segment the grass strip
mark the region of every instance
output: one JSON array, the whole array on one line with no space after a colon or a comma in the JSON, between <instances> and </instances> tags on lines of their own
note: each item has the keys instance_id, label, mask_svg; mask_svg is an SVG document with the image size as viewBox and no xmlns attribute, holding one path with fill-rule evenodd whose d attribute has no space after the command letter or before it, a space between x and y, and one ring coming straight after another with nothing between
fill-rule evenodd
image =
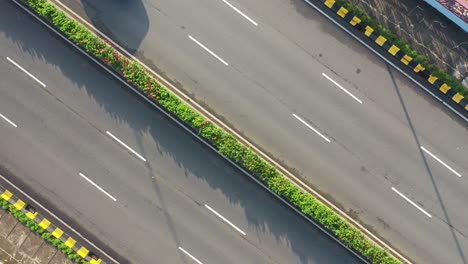
<instances>
[{"instance_id":1,"label":"grass strip","mask_svg":"<svg viewBox=\"0 0 468 264\"><path fill-rule=\"evenodd\" d=\"M105 64L119 74L153 101L161 106L168 112L182 121L215 147L227 158L243 167L260 180L271 190L288 201L306 215L329 230L346 245L373 263L388 264L401 263L386 251L365 237L361 231L351 226L342 218L331 209L320 202L312 195L303 191L283 175L274 167L261 158L249 148L239 142L235 137L214 124L192 109L156 80L138 63L123 56L110 44L95 35L82 25L71 19L46 0L21 0L35 12L59 30L72 41L91 55L99 59Z\"/></svg>"}]
</instances>

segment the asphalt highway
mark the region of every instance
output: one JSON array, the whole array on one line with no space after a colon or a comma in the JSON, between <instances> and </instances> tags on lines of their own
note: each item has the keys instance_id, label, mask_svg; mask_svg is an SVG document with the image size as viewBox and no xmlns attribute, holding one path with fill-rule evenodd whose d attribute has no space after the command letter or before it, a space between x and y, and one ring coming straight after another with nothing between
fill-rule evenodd
<instances>
[{"instance_id":1,"label":"asphalt highway","mask_svg":"<svg viewBox=\"0 0 468 264\"><path fill-rule=\"evenodd\" d=\"M163 115L137 98L124 86L18 8L8 1L1 1L0 9L0 173L32 190L38 198L78 224L77 228L93 235L99 242L119 254L121 263L361 263L353 255L273 197Z\"/></svg>"},{"instance_id":2,"label":"asphalt highway","mask_svg":"<svg viewBox=\"0 0 468 264\"><path fill-rule=\"evenodd\" d=\"M465 122L452 114L409 80L391 68L356 41L300 0L173 1L155 0L118 2L109 0L95 1L64 0L60 2L89 21L95 26L184 90L309 183L416 263L467 263L468 259L468 148L468 130Z\"/></svg>"}]
</instances>

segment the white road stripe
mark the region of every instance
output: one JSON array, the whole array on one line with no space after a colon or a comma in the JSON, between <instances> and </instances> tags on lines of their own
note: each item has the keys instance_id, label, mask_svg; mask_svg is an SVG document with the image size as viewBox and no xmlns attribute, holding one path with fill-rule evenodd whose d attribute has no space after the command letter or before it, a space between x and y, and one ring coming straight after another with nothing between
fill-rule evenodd
<instances>
[{"instance_id":1,"label":"white road stripe","mask_svg":"<svg viewBox=\"0 0 468 264\"><path fill-rule=\"evenodd\" d=\"M432 153L430 152L422 146L420 146L420 148L432 157L452 172L459 177L461 177L461 174L456 171L449 166L437 157Z\"/></svg>"},{"instance_id":2,"label":"white road stripe","mask_svg":"<svg viewBox=\"0 0 468 264\"><path fill-rule=\"evenodd\" d=\"M37 78L22 67L14 61L8 57L6 57L8 61L9 61L24 72L25 73L37 82L44 87L46 87L46 85Z\"/></svg>"},{"instance_id":3,"label":"white road stripe","mask_svg":"<svg viewBox=\"0 0 468 264\"><path fill-rule=\"evenodd\" d=\"M392 186L392 190L398 194L408 202L414 206L430 218L432 218L432 216L419 206L415 203L409 199L396 189L393 187Z\"/></svg>"},{"instance_id":4,"label":"white road stripe","mask_svg":"<svg viewBox=\"0 0 468 264\"><path fill-rule=\"evenodd\" d=\"M192 255L184 249L183 248L179 246L178 249L179 247L179 251L180 250L192 259L199 264L203 264L202 262L197 259Z\"/></svg>"},{"instance_id":5,"label":"white road stripe","mask_svg":"<svg viewBox=\"0 0 468 264\"><path fill-rule=\"evenodd\" d=\"M37 205L45 212L46 212L59 222L70 230L84 241L85 241L90 245L95 248L101 253L116 264L121 264L113 258L108 254L92 242L85 237L66 222L57 216L46 207L30 196L18 187L11 182L6 178L0 174L0 179L1 179L6 182L11 186L12 186L20 193L29 199L29 200L35 202L33 203ZM17 0L12 0L15 1Z\"/></svg>"},{"instance_id":6,"label":"white road stripe","mask_svg":"<svg viewBox=\"0 0 468 264\"><path fill-rule=\"evenodd\" d=\"M409 264L412 263L396 251L350 216L313 189L307 185L280 164L260 150L228 126L223 126L243 141L247 145L253 149L263 157L286 173L290 179L294 179L300 188L314 194L327 204L346 218L350 222L365 232L373 241L377 241L387 249ZM195 137L200 139L207 147L217 151L214 147L204 141L195 133L189 129L172 116L163 111L159 106L136 90L133 86L131 86L119 76L104 66L98 61L80 48L70 40L65 37L35 14L18 2L18 0L12 0L15 4L33 17L72 46L95 63L104 70L114 77L147 102L178 124L189 133ZM187 95L182 92L170 82L142 62L111 39L81 17L57 0L55 0L76 17L79 20L114 45L127 56L142 65L148 71L161 80L169 87L178 93L177 96L182 99L191 99ZM16 189L21 192L31 200L40 205L42 209L52 215L71 230L96 249L117 264L120 264L107 253L87 239L70 226L32 198L23 192L15 186ZM303 213L266 187L257 179L237 165L228 159L225 160L229 162L243 172L256 183L281 201L287 206L303 217ZM328 235L329 237L342 246L355 256L365 262L366 260L360 255L351 250L341 241L334 236L327 233L325 229L313 221L304 216L304 219L309 222ZM203 111L202 115L208 116L217 122L223 124L219 119L193 100L189 102ZM0 178L12 185L9 181L0 174Z\"/></svg>"},{"instance_id":7,"label":"white road stripe","mask_svg":"<svg viewBox=\"0 0 468 264\"><path fill-rule=\"evenodd\" d=\"M322 73L322 75L337 86L343 91L353 98L354 99L361 104L362 104L362 101L351 93L339 84L324 73Z\"/></svg>"},{"instance_id":8,"label":"white road stripe","mask_svg":"<svg viewBox=\"0 0 468 264\"><path fill-rule=\"evenodd\" d=\"M209 206L206 204L205 203L205 207L213 213L220 218L225 222L235 229L240 233L245 236L247 234L239 228L233 224L228 220L224 217Z\"/></svg>"},{"instance_id":9,"label":"white road stripe","mask_svg":"<svg viewBox=\"0 0 468 264\"><path fill-rule=\"evenodd\" d=\"M105 194L111 199L115 202L118 200L115 198L99 186L88 178L83 174L80 171L79 175L86 180L95 187Z\"/></svg>"},{"instance_id":10,"label":"white road stripe","mask_svg":"<svg viewBox=\"0 0 468 264\"><path fill-rule=\"evenodd\" d=\"M293 116L305 125L312 130L326 141L329 143L332 141L326 137L313 127L306 122L301 118L295 114L293 114Z\"/></svg>"},{"instance_id":11,"label":"white road stripe","mask_svg":"<svg viewBox=\"0 0 468 264\"><path fill-rule=\"evenodd\" d=\"M258 25L254 20L250 18L242 12L237 8L227 1L225 0L222 1L229 6L246 19L256 26L258 26Z\"/></svg>"},{"instance_id":12,"label":"white road stripe","mask_svg":"<svg viewBox=\"0 0 468 264\"><path fill-rule=\"evenodd\" d=\"M197 40L193 37L190 34L188 37L197 44L204 49L209 53L220 61L227 66L229 66L229 64L213 52Z\"/></svg>"},{"instance_id":13,"label":"white road stripe","mask_svg":"<svg viewBox=\"0 0 468 264\"><path fill-rule=\"evenodd\" d=\"M146 162L146 159L141 155L135 151L127 145L122 141L112 134L111 132L107 131L106 132L107 134L123 146L143 161Z\"/></svg>"},{"instance_id":14,"label":"white road stripe","mask_svg":"<svg viewBox=\"0 0 468 264\"><path fill-rule=\"evenodd\" d=\"M2 118L14 127L17 128L17 125L10 120L0 113L0 117Z\"/></svg>"}]
</instances>

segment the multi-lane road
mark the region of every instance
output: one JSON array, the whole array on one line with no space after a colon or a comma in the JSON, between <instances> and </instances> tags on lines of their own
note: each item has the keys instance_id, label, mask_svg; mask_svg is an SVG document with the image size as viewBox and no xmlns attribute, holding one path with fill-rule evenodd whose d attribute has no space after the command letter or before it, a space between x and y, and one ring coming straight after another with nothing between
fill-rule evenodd
<instances>
[{"instance_id":1,"label":"multi-lane road","mask_svg":"<svg viewBox=\"0 0 468 264\"><path fill-rule=\"evenodd\" d=\"M74 222L75 228L96 238L96 243L115 252L113 256L122 263L270 263L361 263L352 254L272 196L160 113L139 99L120 83L9 1L1 1L0 9L0 173L33 193L35 198Z\"/></svg>"},{"instance_id":2,"label":"multi-lane road","mask_svg":"<svg viewBox=\"0 0 468 264\"><path fill-rule=\"evenodd\" d=\"M410 81L390 67L302 1L298 0L238 0L234 1L214 0L191 1L145 0L116 2L111 0L94 1L62 0L58 5L68 7L126 48L151 67L163 74L246 136L323 193L416 263L468 263L468 131L466 122L454 115Z\"/></svg>"}]
</instances>

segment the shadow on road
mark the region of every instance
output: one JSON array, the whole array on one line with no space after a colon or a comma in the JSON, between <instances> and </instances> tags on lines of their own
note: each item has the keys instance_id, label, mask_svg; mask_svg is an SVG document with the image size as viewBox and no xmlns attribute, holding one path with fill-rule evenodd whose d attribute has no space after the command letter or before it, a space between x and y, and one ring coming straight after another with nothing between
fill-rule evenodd
<instances>
[{"instance_id":1,"label":"shadow on road","mask_svg":"<svg viewBox=\"0 0 468 264\"><path fill-rule=\"evenodd\" d=\"M319 29L324 32L328 36L333 38L333 42L341 43L351 49L354 53L366 58L370 62L377 62L375 65L383 68L386 63L379 57L358 41L312 7L303 0L288 0L291 4L300 15L306 19L320 25L312 29ZM427 99L431 106L439 109L444 112L447 116L456 122L465 126L466 122L451 110L442 104L426 92L416 85L409 85L419 95ZM330 53L324 45L323 48L314 50L311 54L315 59L325 67L329 68L329 59L337 55ZM350 72L356 72L356 74L365 74L365 69L361 69L362 66L356 65L356 68L345 74L339 74L343 79L348 80L345 76L349 76ZM458 49L460 49L460 57L465 56L467 52L462 42L451 43ZM364 42L373 46L372 41L367 38L362 34L355 34ZM398 63L398 60L386 53L381 53L388 59L394 63ZM330 16L332 17L336 16L327 7L321 9ZM346 23L339 23L352 32L355 30L352 26ZM354 82L349 82L358 89L366 92L364 87L358 87ZM421 82L422 78L414 74L411 76ZM428 32L431 34L436 34L428 29L424 29L424 32ZM348 62L349 65L354 65L353 62ZM310 47L302 47L305 49L310 49ZM316 0L310 1L315 4ZM454 69L450 65L449 69ZM371 0L375 2L380 0ZM335 20L339 22L341 20Z\"/></svg>"},{"instance_id":2,"label":"shadow on road","mask_svg":"<svg viewBox=\"0 0 468 264\"><path fill-rule=\"evenodd\" d=\"M87 0L60 0L59 7L61 3L70 8L93 25L93 26L123 47L132 54L135 54L146 35L149 29L149 22L148 15L142 0L101 0L97 1Z\"/></svg>"},{"instance_id":3,"label":"shadow on road","mask_svg":"<svg viewBox=\"0 0 468 264\"><path fill-rule=\"evenodd\" d=\"M35 22L31 23L31 18L9 1L0 3L0 13L0 33L6 36L25 53L29 53L35 60L42 60L55 66L81 90L84 90L91 100L97 102L101 108L119 123L126 124L139 133L140 149L146 149L142 138L150 136L157 146L157 150L150 150L173 160L185 171L185 175L168 175L172 177L193 177L208 184L214 190L220 191L231 203L243 208L249 225L261 233L272 234L278 243L286 243L293 253L300 259L300 263L361 263L317 229L289 209L278 211L273 210L279 202L249 179L195 139L141 99L137 98L134 94L89 60L83 60L83 56L70 46L53 45L60 47L56 50L50 48L50 41L65 42L51 32L47 36L38 38L36 32L40 32L44 27ZM114 4L123 5L128 9L141 14L141 17L131 18L144 20L143 24L149 25L141 1L100 0L96 1L85 0L83 4L94 25L117 39L112 33L115 29L122 30L131 30L123 24L132 22L120 17L101 17L93 5L101 5L112 9ZM171 217L159 190L158 179L155 176L154 185L155 194L162 203L174 240L178 241L176 230L173 227ZM133 42L126 40L118 41L132 50L138 47L147 30L147 26L139 32L128 32L135 35ZM153 168L148 162L149 177L156 175L157 168ZM113 25L112 28L103 28L102 21L106 21L106 25ZM103 73L100 75L90 74L90 70ZM146 156L155 156L150 153L141 153ZM62 57L65 52L70 57ZM244 190L238 187L245 186Z\"/></svg>"},{"instance_id":4,"label":"shadow on road","mask_svg":"<svg viewBox=\"0 0 468 264\"><path fill-rule=\"evenodd\" d=\"M453 239L456 245L458 253L463 264L467 264L467 261L464 255L464 253L456 234L449 215L436 182L433 174L430 168L426 157L420 147L421 146L419 139L415 130L410 116L408 112L404 101L399 88L393 74L392 70L388 64L387 68L400 103L409 126L415 141L416 147L418 150L426 170L435 192L438 201L444 215L443 215L447 224L450 230Z\"/></svg>"}]
</instances>

